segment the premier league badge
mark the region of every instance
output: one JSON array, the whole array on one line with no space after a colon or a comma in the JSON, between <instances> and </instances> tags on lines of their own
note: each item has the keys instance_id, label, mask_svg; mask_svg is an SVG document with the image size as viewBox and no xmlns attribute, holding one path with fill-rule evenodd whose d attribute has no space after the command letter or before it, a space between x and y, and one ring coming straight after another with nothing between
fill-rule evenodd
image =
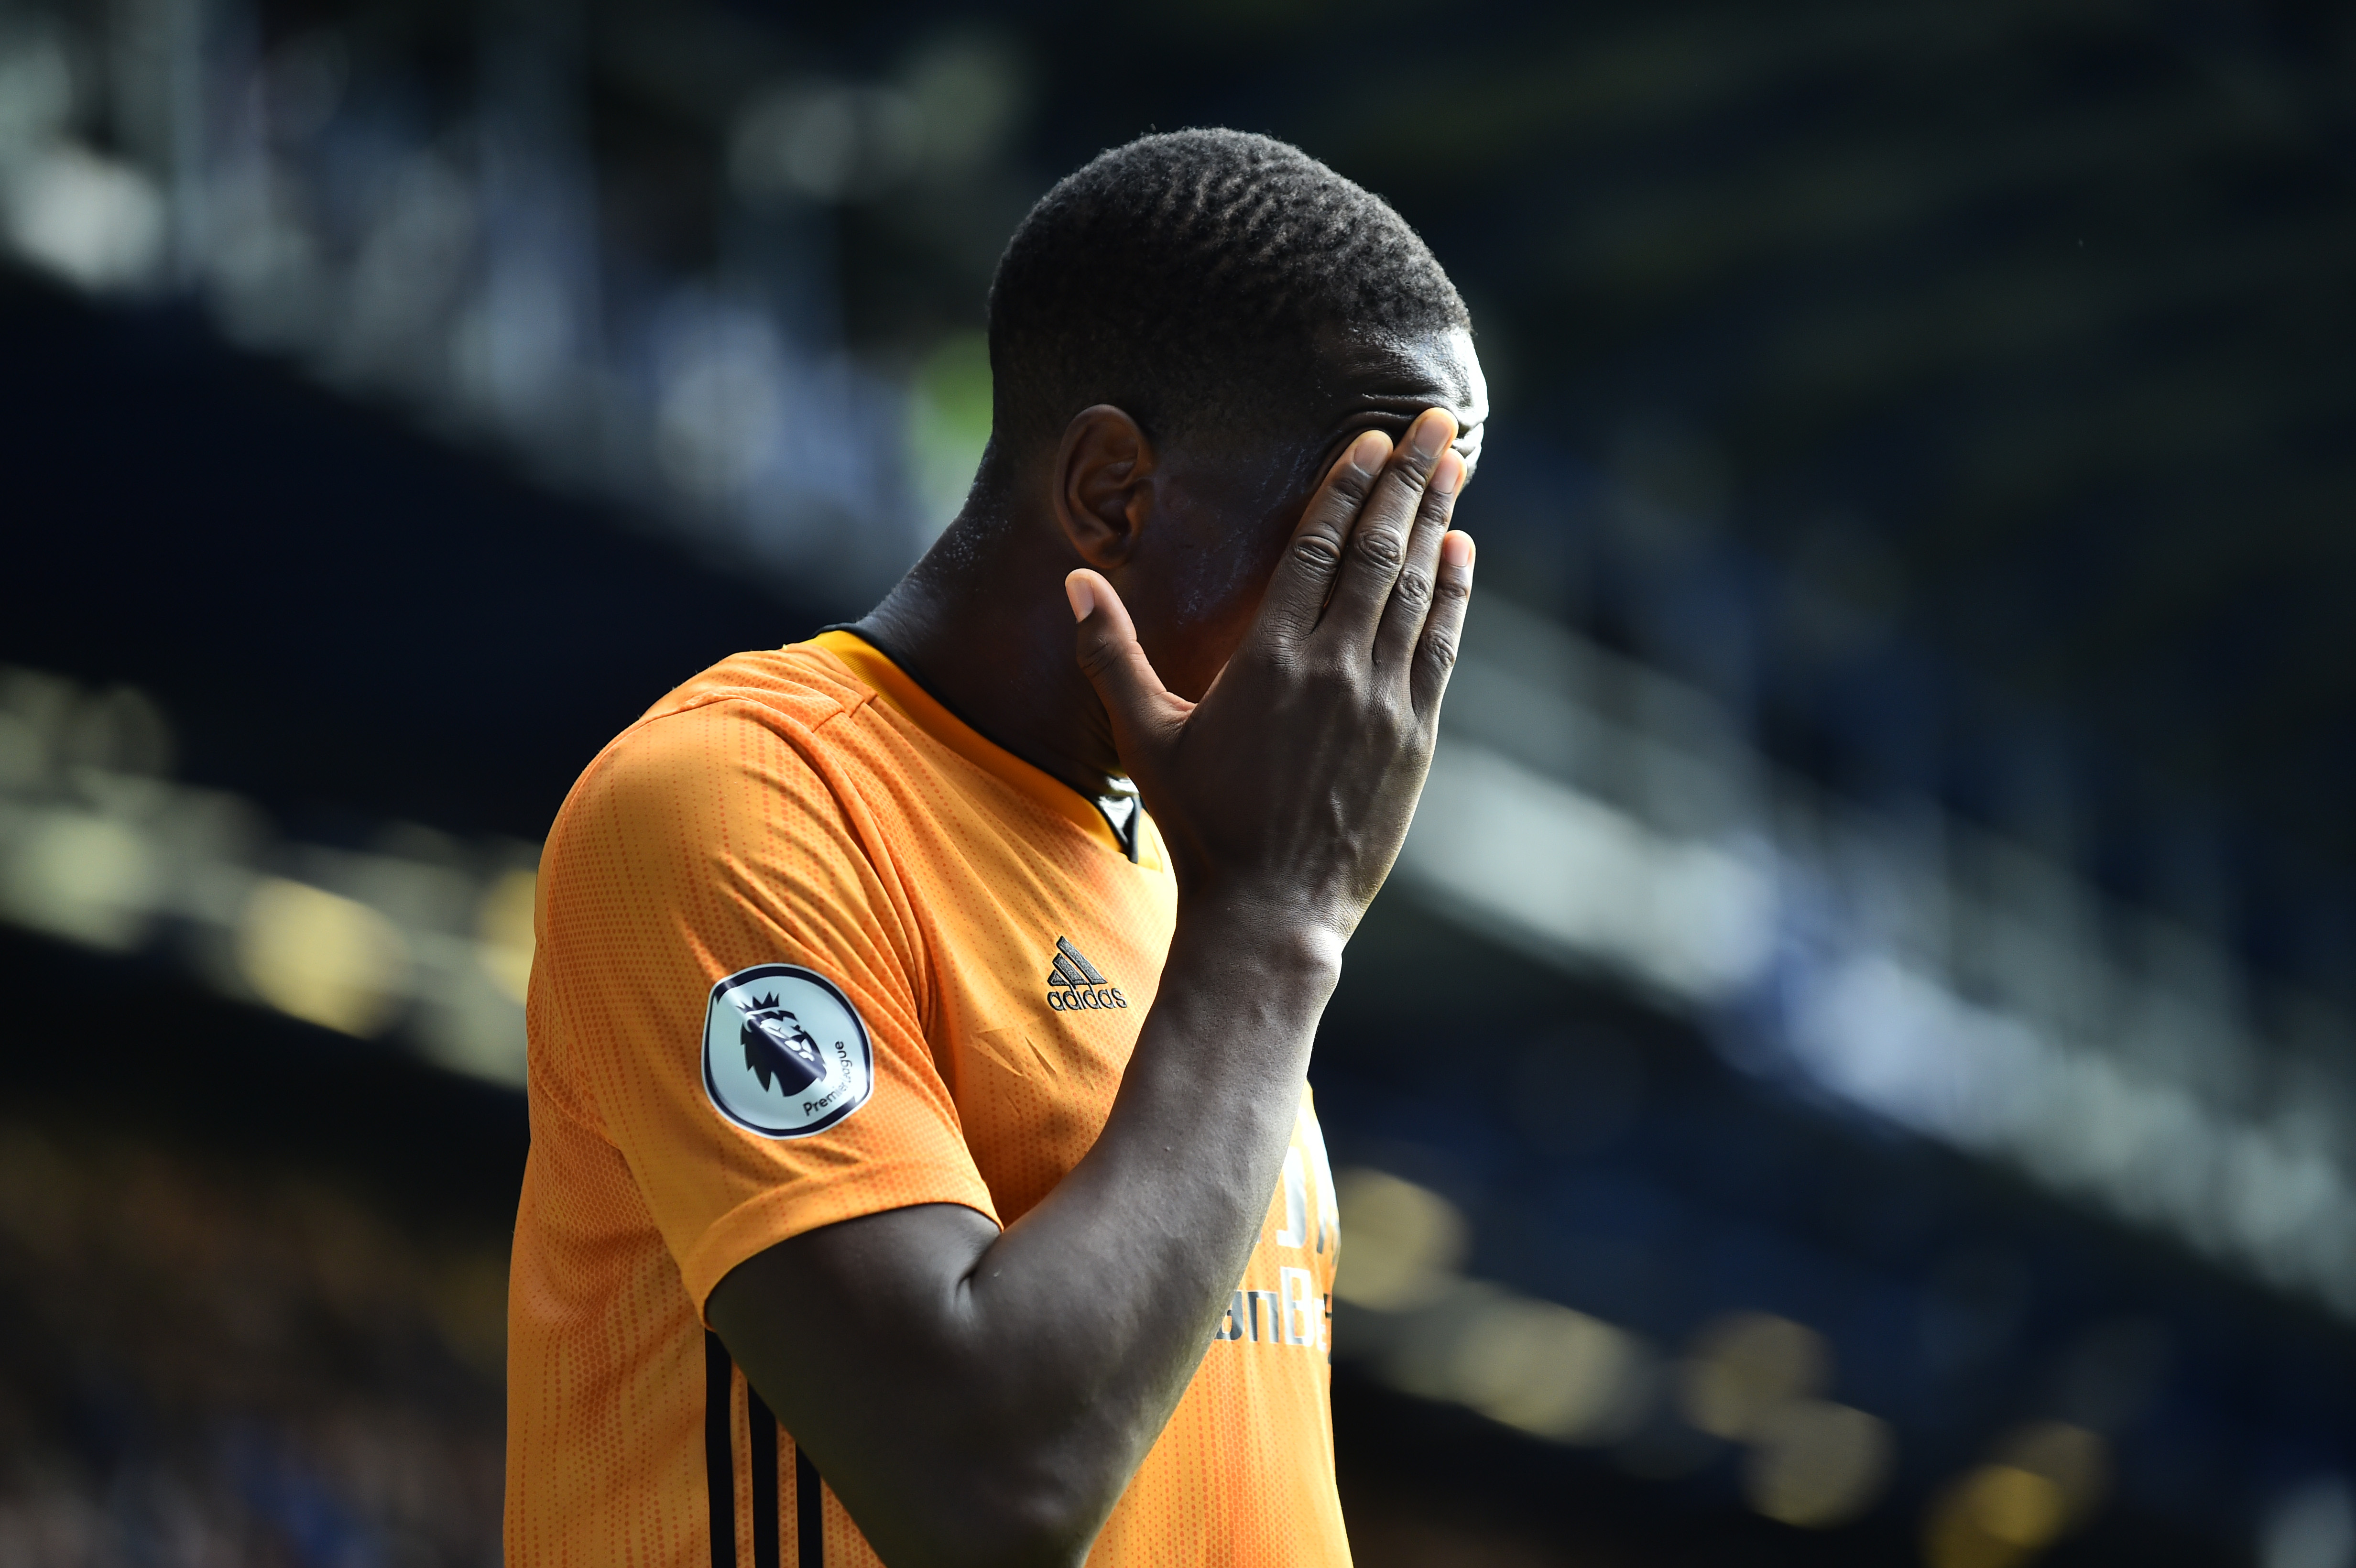
<instances>
[{"instance_id":1,"label":"premier league badge","mask_svg":"<svg viewBox=\"0 0 2356 1568\"><path fill-rule=\"evenodd\" d=\"M709 998L702 1057L703 1077L712 1103L728 1120L760 1136L777 1138L805 1137L832 1126L865 1103L873 1088L872 1046L862 1022L845 994L826 978L800 966L771 963L739 971L716 984Z\"/></svg>"}]
</instances>

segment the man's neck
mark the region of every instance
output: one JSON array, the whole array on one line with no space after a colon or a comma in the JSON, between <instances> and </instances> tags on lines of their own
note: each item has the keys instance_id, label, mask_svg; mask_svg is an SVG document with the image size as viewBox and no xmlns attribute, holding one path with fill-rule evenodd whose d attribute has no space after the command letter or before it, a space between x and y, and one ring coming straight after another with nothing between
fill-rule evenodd
<instances>
[{"instance_id":1,"label":"man's neck","mask_svg":"<svg viewBox=\"0 0 2356 1568\"><path fill-rule=\"evenodd\" d=\"M1068 564L1047 543L1047 532L1023 520L961 515L937 545L855 626L944 706L991 741L1091 798L1102 795L1119 766L1102 705L1076 661L1072 624L1061 583Z\"/></svg>"}]
</instances>

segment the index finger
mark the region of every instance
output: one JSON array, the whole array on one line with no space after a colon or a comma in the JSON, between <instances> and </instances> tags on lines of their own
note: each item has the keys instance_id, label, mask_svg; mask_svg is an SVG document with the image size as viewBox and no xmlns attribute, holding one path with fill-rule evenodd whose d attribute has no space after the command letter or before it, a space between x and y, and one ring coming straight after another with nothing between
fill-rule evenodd
<instances>
[{"instance_id":1,"label":"index finger","mask_svg":"<svg viewBox=\"0 0 2356 1568\"><path fill-rule=\"evenodd\" d=\"M1344 547L1357 517L1390 454L1392 443L1382 432L1370 431L1359 435L1335 462L1307 507L1267 591L1255 631L1280 646L1290 646L1305 639L1317 624L1341 569Z\"/></svg>"},{"instance_id":2,"label":"index finger","mask_svg":"<svg viewBox=\"0 0 2356 1568\"><path fill-rule=\"evenodd\" d=\"M1433 471L1457 432L1454 419L1446 410L1430 408L1417 416L1357 516L1339 578L1332 592L1320 632L1372 653L1377 626L1391 599L1408 555L1412 529Z\"/></svg>"}]
</instances>

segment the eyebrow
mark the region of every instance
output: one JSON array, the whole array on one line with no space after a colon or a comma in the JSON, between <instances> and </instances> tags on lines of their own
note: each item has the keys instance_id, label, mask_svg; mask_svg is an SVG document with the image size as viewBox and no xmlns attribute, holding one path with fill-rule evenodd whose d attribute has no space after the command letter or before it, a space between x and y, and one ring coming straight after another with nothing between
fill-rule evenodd
<instances>
[{"instance_id":1,"label":"eyebrow","mask_svg":"<svg viewBox=\"0 0 2356 1568\"><path fill-rule=\"evenodd\" d=\"M1458 442L1485 428L1485 411L1482 419L1469 423L1463 422L1456 409L1449 403L1426 401L1418 405L1410 411L1379 408L1363 408L1353 411L1338 422L1332 439L1333 453L1338 455L1341 443L1369 426L1362 422L1370 419L1397 424L1402 429L1412 422L1424 410L1436 407L1444 409L1459 420Z\"/></svg>"},{"instance_id":2,"label":"eyebrow","mask_svg":"<svg viewBox=\"0 0 2356 1568\"><path fill-rule=\"evenodd\" d=\"M1371 414L1383 419L1395 421L1403 427L1413 420L1423 409L1448 405L1425 402L1412 413L1401 413L1381 409L1363 409L1352 411L1320 452L1315 470L1321 475L1337 461L1350 442L1368 427L1362 424L1354 429L1347 423ZM1462 448L1469 438L1485 430L1485 418L1476 423L1462 426L1451 448ZM1477 450L1460 453L1470 461L1477 455Z\"/></svg>"},{"instance_id":3,"label":"eyebrow","mask_svg":"<svg viewBox=\"0 0 2356 1568\"><path fill-rule=\"evenodd\" d=\"M1341 422L1370 417L1410 422L1426 409L1438 407L1458 416L1458 405L1448 400L1403 395L1397 398L1393 407L1371 402L1350 409L1342 417ZM1466 430L1480 428L1485 421L1486 410L1483 418L1465 425L1460 418L1461 428Z\"/></svg>"}]
</instances>

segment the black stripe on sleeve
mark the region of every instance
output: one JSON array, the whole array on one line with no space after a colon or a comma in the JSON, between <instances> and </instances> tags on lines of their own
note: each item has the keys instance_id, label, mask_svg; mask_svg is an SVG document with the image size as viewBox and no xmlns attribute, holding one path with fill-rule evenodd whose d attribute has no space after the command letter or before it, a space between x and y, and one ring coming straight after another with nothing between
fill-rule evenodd
<instances>
[{"instance_id":1,"label":"black stripe on sleeve","mask_svg":"<svg viewBox=\"0 0 2356 1568\"><path fill-rule=\"evenodd\" d=\"M781 1568L782 1537L778 1488L778 1424L748 1380L749 1461L752 1472L752 1523L755 1568Z\"/></svg>"},{"instance_id":2,"label":"black stripe on sleeve","mask_svg":"<svg viewBox=\"0 0 2356 1568\"><path fill-rule=\"evenodd\" d=\"M796 1477L798 1528L798 1568L824 1568L824 1544L821 1481L816 1467L798 1442L796 1445Z\"/></svg>"},{"instance_id":3,"label":"black stripe on sleeve","mask_svg":"<svg viewBox=\"0 0 2356 1568\"><path fill-rule=\"evenodd\" d=\"M712 1568L736 1568L736 1549L732 1403L733 1361L718 1335L707 1331L705 1440Z\"/></svg>"}]
</instances>

